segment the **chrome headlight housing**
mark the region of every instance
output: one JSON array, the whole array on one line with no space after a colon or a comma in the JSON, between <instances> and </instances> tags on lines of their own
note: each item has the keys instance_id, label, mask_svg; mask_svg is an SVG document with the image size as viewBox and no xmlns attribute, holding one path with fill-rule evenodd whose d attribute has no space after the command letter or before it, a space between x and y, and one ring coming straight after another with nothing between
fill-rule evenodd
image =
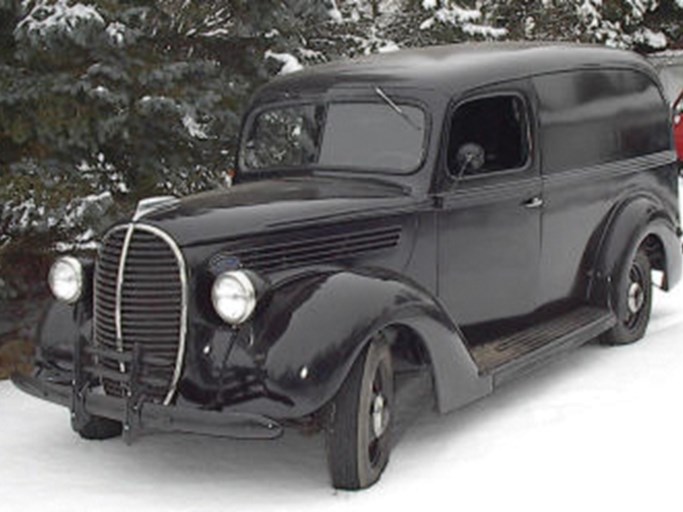
<instances>
[{"instance_id":1,"label":"chrome headlight housing","mask_svg":"<svg viewBox=\"0 0 683 512\"><path fill-rule=\"evenodd\" d=\"M84 278L83 268L80 262L75 258L68 256L58 258L53 264L48 275L48 284L55 298L68 304L72 304L79 300L83 292Z\"/></svg>"},{"instance_id":2,"label":"chrome headlight housing","mask_svg":"<svg viewBox=\"0 0 683 512\"><path fill-rule=\"evenodd\" d=\"M235 326L243 323L249 319L255 309L257 301L256 290L254 284L246 272L238 270L225 272L219 275L214 282L211 295L213 306L216 312L225 322Z\"/></svg>"}]
</instances>

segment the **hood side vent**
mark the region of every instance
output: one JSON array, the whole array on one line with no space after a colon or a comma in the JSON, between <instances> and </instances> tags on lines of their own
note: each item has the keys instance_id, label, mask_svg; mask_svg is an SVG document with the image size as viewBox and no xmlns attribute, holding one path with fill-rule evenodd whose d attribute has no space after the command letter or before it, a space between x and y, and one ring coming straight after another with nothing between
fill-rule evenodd
<instances>
[{"instance_id":1,"label":"hood side vent","mask_svg":"<svg viewBox=\"0 0 683 512\"><path fill-rule=\"evenodd\" d=\"M398 245L401 235L401 226L385 226L371 227L343 226L316 233L303 233L298 236L294 235L278 237L263 244L246 248L242 247L230 250L230 254L238 258L244 268L271 272L301 266L350 260L374 252L393 248Z\"/></svg>"}]
</instances>

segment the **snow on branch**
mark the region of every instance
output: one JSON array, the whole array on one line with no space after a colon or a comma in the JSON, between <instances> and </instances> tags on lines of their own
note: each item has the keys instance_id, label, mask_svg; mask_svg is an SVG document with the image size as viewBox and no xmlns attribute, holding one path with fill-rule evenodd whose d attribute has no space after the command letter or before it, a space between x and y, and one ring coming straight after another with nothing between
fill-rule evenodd
<instances>
[{"instance_id":1,"label":"snow on branch","mask_svg":"<svg viewBox=\"0 0 683 512\"><path fill-rule=\"evenodd\" d=\"M58 0L54 2L43 0L36 3L25 18L17 26L16 31L24 31L29 34L35 34L43 37L51 33L72 33L82 25L96 25L102 27L106 26L104 19L94 6L78 3L70 4L68 0Z\"/></svg>"},{"instance_id":2,"label":"snow on branch","mask_svg":"<svg viewBox=\"0 0 683 512\"><path fill-rule=\"evenodd\" d=\"M430 12L431 16L422 22L420 26L420 30L428 30L432 28L437 24L448 25L461 28L468 35L490 38L501 38L507 35L508 31L504 28L498 28L492 27L478 23L482 20L483 16L482 12L478 9L465 8L452 1L442 2L440 3L435 0L422 0L422 9Z\"/></svg>"},{"instance_id":3,"label":"snow on branch","mask_svg":"<svg viewBox=\"0 0 683 512\"><path fill-rule=\"evenodd\" d=\"M294 55L287 53L277 53L269 50L265 52L265 58L275 60L283 64L283 65L279 72L280 75L284 75L299 71L304 68L300 62Z\"/></svg>"},{"instance_id":4,"label":"snow on branch","mask_svg":"<svg viewBox=\"0 0 683 512\"><path fill-rule=\"evenodd\" d=\"M325 4L327 8L327 13L331 20L340 24L343 20L343 16L341 12L338 7L336 0L327 0Z\"/></svg>"}]
</instances>

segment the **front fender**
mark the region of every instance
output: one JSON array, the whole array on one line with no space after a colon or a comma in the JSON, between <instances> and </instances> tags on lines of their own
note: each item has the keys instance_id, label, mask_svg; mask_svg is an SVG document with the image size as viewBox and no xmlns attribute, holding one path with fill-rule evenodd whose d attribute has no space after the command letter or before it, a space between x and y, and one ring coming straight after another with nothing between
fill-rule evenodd
<instances>
[{"instance_id":1,"label":"front fender","mask_svg":"<svg viewBox=\"0 0 683 512\"><path fill-rule=\"evenodd\" d=\"M91 322L82 313L80 305L69 305L56 300L51 300L46 307L36 331L36 343L37 349L36 362L39 366L56 369L71 373L73 366L74 347L79 336L85 335L90 336Z\"/></svg>"},{"instance_id":2,"label":"front fender","mask_svg":"<svg viewBox=\"0 0 683 512\"><path fill-rule=\"evenodd\" d=\"M409 327L421 337L430 356L440 411L448 411L491 392L491 379L480 377L455 325L438 303L429 293L402 277L379 270L363 271L334 270L306 274L290 280L273 289L251 326L249 334L239 336L226 365L226 373L236 377L224 385L221 395L223 406L234 406L245 412L256 412L280 419L304 417L318 410L330 401L340 389L354 362L375 333L391 325L403 325Z\"/></svg>"}]
</instances>

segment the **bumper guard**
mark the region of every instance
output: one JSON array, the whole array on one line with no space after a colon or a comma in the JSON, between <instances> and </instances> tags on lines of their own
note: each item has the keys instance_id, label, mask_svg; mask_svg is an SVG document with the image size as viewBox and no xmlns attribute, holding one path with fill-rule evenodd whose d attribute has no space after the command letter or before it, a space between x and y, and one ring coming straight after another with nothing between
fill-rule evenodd
<instances>
[{"instance_id":1,"label":"bumper guard","mask_svg":"<svg viewBox=\"0 0 683 512\"><path fill-rule=\"evenodd\" d=\"M83 353L98 351L86 346L82 339L74 352L74 371L71 385L50 382L37 376L12 375L12 381L19 389L33 396L70 408L72 427L78 431L94 416L107 418L122 422L124 440L130 445L140 432L149 430L193 433L244 439L274 439L282 435L283 427L275 421L262 415L236 412L225 412L162 404L145 401L144 392L139 384L138 373L143 356L137 346L132 355L121 354L121 358L130 358L131 370L126 398L111 397L92 388L90 374L95 373L93 367L84 365Z\"/></svg>"}]
</instances>

